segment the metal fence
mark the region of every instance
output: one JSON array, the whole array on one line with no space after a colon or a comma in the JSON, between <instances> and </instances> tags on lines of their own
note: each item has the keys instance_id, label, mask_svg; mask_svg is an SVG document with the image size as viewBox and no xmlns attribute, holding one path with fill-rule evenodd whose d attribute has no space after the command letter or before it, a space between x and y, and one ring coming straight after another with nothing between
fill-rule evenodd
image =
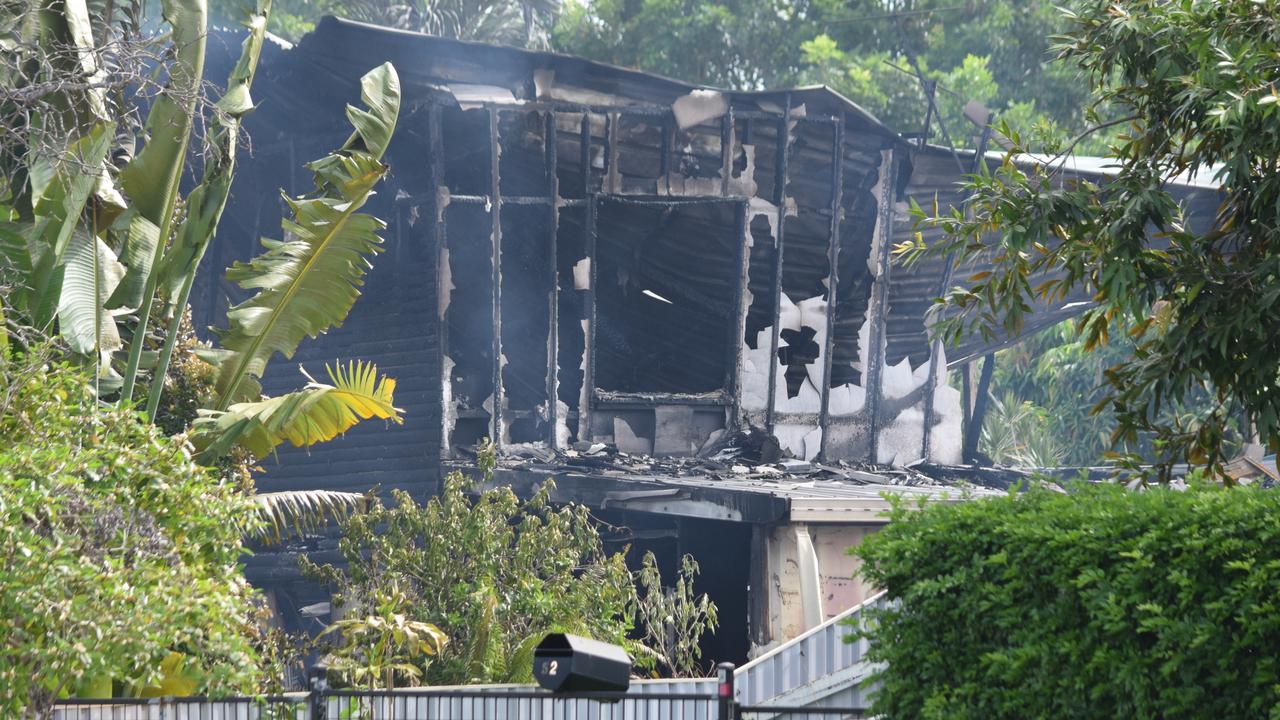
<instances>
[{"instance_id":1,"label":"metal fence","mask_svg":"<svg viewBox=\"0 0 1280 720\"><path fill-rule=\"evenodd\" d=\"M719 665L715 679L632 684L629 691L559 694L524 686L473 688L423 688L383 691L332 690L321 685L310 692L268 697L209 698L104 699L63 701L54 709L53 720L728 720L832 720L864 717L862 708L853 708L739 704L735 688L733 664Z\"/></svg>"}]
</instances>

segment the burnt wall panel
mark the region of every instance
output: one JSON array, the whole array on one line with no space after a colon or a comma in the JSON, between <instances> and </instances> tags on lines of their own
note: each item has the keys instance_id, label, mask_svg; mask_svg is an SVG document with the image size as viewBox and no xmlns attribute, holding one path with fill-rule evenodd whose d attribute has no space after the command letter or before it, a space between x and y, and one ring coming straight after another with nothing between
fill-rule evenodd
<instances>
[{"instance_id":1,"label":"burnt wall panel","mask_svg":"<svg viewBox=\"0 0 1280 720\"><path fill-rule=\"evenodd\" d=\"M356 491L402 488L421 498L435 490L439 463L441 390L439 381L436 276L426 122L419 95L407 89L400 126L385 159L392 169L363 210L387 222L381 254L375 256L358 298L344 324L315 339L305 339L292 359L274 356L262 381L265 394L278 395L306 385L299 364L318 380L328 381L324 365L359 359L376 363L378 371L396 379L395 404L405 411L402 426L375 420L362 422L341 437L308 449L281 446L276 457L263 460L256 481L259 490L330 489ZM296 196L312 190L311 173L302 165L331 153L349 137L350 126L343 114L343 103L358 103L359 89L354 77L323 84L303 81L311 71L287 56L276 62L263 62L254 91L272 99L245 118L250 144L240 152L228 206L200 270L200 282L190 297L199 334L208 339L208 325L225 325L226 307L245 298L246 293L222 280L229 263L261 253L260 237L282 238L280 190Z\"/></svg>"},{"instance_id":2,"label":"burnt wall panel","mask_svg":"<svg viewBox=\"0 0 1280 720\"><path fill-rule=\"evenodd\" d=\"M472 195L487 195L490 191L490 149L488 115L483 109L464 111L458 108L446 106L442 114L444 167L444 183L451 194Z\"/></svg>"},{"instance_id":3,"label":"burnt wall panel","mask_svg":"<svg viewBox=\"0 0 1280 720\"><path fill-rule=\"evenodd\" d=\"M542 113L525 111L499 113L499 127L501 140L500 169L500 188L503 196L526 196L543 197L547 196L546 167L546 156L544 152L543 140L545 133L545 121Z\"/></svg>"}]
</instances>

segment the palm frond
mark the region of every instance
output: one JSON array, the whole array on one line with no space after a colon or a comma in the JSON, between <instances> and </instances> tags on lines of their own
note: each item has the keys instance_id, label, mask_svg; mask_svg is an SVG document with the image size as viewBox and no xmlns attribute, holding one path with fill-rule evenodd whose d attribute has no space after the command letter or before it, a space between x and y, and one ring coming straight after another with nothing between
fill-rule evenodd
<instances>
[{"instance_id":1,"label":"palm frond","mask_svg":"<svg viewBox=\"0 0 1280 720\"><path fill-rule=\"evenodd\" d=\"M364 494L321 490L304 490L297 491L258 493L253 496L260 527L252 536L267 542L278 543L292 535L299 535L316 530L331 520L341 522L355 513L366 510L369 500Z\"/></svg>"},{"instance_id":2,"label":"palm frond","mask_svg":"<svg viewBox=\"0 0 1280 720\"><path fill-rule=\"evenodd\" d=\"M375 364L353 361L345 366L327 367L332 384L319 383L303 372L310 382L303 389L280 396L232 405L227 411L203 411L196 421L193 442L200 451L200 461L207 462L226 453L234 445L240 445L259 458L269 455L279 444L287 441L300 448L335 438L363 419L378 418L400 423L402 411L394 406L395 380L385 376L379 377Z\"/></svg>"}]
</instances>

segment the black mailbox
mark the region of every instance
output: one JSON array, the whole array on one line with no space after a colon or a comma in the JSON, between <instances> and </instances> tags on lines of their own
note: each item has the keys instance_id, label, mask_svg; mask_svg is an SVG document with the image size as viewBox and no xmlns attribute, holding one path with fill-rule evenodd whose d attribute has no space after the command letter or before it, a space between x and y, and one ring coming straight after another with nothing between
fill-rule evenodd
<instances>
[{"instance_id":1,"label":"black mailbox","mask_svg":"<svg viewBox=\"0 0 1280 720\"><path fill-rule=\"evenodd\" d=\"M537 647L534 654L534 676L541 687L556 692L625 691L629 685L632 660L622 647L579 636L561 633L553 633L547 635Z\"/></svg>"}]
</instances>

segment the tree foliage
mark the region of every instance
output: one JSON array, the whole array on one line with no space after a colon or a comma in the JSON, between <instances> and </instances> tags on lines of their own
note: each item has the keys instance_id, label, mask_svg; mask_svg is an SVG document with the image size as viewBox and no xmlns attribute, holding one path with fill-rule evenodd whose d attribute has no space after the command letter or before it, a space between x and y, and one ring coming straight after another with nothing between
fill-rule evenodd
<instances>
[{"instance_id":1,"label":"tree foliage","mask_svg":"<svg viewBox=\"0 0 1280 720\"><path fill-rule=\"evenodd\" d=\"M1014 147L995 171L969 179L969 211L931 218L949 237L931 250L992 263L993 270L950 292L944 300L953 311L943 330L949 338L970 332L1018 331L1034 304L1062 298L1072 289L1087 289L1096 304L1077 325L1087 351L1106 345L1113 333L1126 331L1135 341L1134 354L1104 371L1109 392L1102 402L1117 418L1112 442L1133 444L1148 432L1164 479L1179 461L1218 468L1227 456L1228 430L1233 419L1245 415L1269 448L1280 449L1280 335L1274 331L1280 308L1280 182L1274 159L1280 155L1280 105L1274 83L1280 68L1280 4L1274 0L1150 0L1137 6L1080 0L1068 12L1071 28L1058 47L1062 60L1077 65L1091 81L1094 101L1115 107L1128 127L1110 151L1119 170L1101 188L1087 181L1062 182L1059 161L1028 165L1013 160L1026 147L1019 134L1003 127ZM1179 174L1218 179L1223 200L1216 217L1188 219L1164 185ZM1210 411L1188 418L1165 413L1201 391L1213 399ZM1033 286L1033 275L1050 278Z\"/></svg>"},{"instance_id":2,"label":"tree foliage","mask_svg":"<svg viewBox=\"0 0 1280 720\"><path fill-rule=\"evenodd\" d=\"M688 559L672 590L665 588L655 565L647 562L635 580L644 590L638 594L623 553L606 554L598 525L583 505L552 506L551 482L523 501L505 486L481 491L473 480L456 471L445 478L441 492L421 505L404 492L394 492L394 506L379 506L345 520L340 547L346 567L303 562L304 571L332 585L336 611L349 632L370 636L411 621L439 629L449 642L429 641L431 654L387 646L376 658L352 644L344 631L333 649L341 681L365 686L410 680L441 685L487 682L532 682L533 649L548 632L569 632L628 646L639 667L678 673L699 671L698 639L716 626L715 606L705 595L697 596L692 587L697 564ZM492 450L480 453L479 470L486 483L491 480ZM627 639L639 621L639 642Z\"/></svg>"},{"instance_id":3,"label":"tree foliage","mask_svg":"<svg viewBox=\"0 0 1280 720\"><path fill-rule=\"evenodd\" d=\"M1113 410L1103 403L1108 393L1106 370L1133 357L1136 343L1127 333L1116 333L1105 346L1089 349L1077 331L1075 321L1065 322L1032 336L1013 347L998 353L991 385L992 402L982 428L981 450L999 464L1045 467L1066 465L1072 467L1095 465L1112 450L1111 434L1116 422ZM1172 425L1193 423L1198 416L1212 412L1215 398L1202 387L1194 388L1182 402L1168 405L1161 411L1161 422ZM1154 457L1154 435L1142 431L1135 442L1124 440L1114 449L1143 458ZM1234 457L1245 440L1237 418L1227 418L1225 456Z\"/></svg>"},{"instance_id":4,"label":"tree foliage","mask_svg":"<svg viewBox=\"0 0 1280 720\"><path fill-rule=\"evenodd\" d=\"M900 602L875 616L869 628L872 660L885 663L873 712L886 718L1275 718L1280 711L1280 667L1273 649L1280 645L1280 530L1275 523L1280 497L1272 490L1194 485L1189 489L1153 488L1138 493L1109 484L1074 488L1071 494L1039 489L995 499L915 507L898 502L887 526L856 549L867 579Z\"/></svg>"},{"instance_id":5,"label":"tree foliage","mask_svg":"<svg viewBox=\"0 0 1280 720\"><path fill-rule=\"evenodd\" d=\"M158 683L179 657L191 692L247 692L254 688L258 663L252 645L255 629L251 591L239 570L242 534L256 525L250 499L233 485L193 462L187 448L127 411L100 409L81 370L56 361L57 353L39 345L22 355L0 358L0 524L0 553L5 559L0 572L0 713L7 717L37 716L55 699L77 692L141 692Z\"/></svg>"}]
</instances>

